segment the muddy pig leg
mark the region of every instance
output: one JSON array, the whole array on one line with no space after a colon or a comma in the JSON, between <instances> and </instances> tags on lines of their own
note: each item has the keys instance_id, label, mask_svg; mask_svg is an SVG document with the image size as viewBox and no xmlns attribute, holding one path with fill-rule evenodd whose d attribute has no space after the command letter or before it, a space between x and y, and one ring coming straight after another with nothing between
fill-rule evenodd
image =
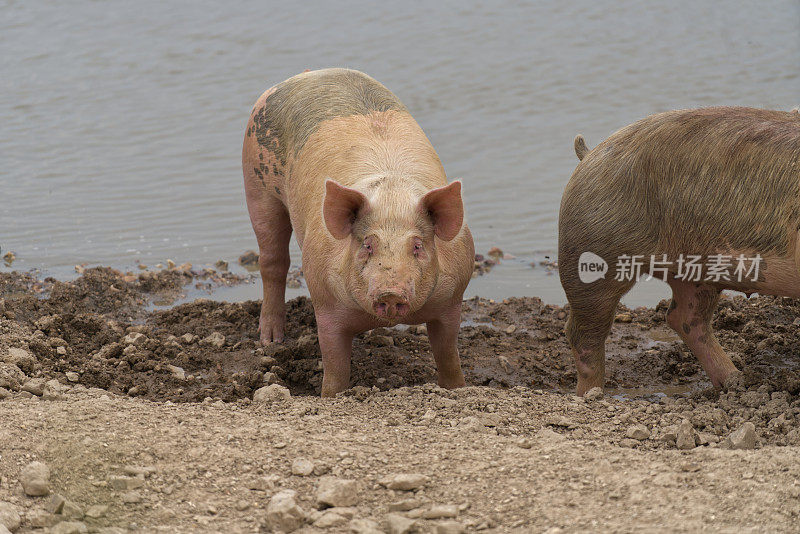
<instances>
[{"instance_id":1,"label":"muddy pig leg","mask_svg":"<svg viewBox=\"0 0 800 534\"><path fill-rule=\"evenodd\" d=\"M566 326L566 335L575 359L577 374L577 394L582 396L592 387L604 387L605 367L605 342L613 322L619 300L632 286L633 282L618 282L614 280L598 280L589 286L575 279L575 284L565 284L564 288L570 305L570 313ZM601 283L599 287L594 286Z\"/></svg>"},{"instance_id":2,"label":"muddy pig leg","mask_svg":"<svg viewBox=\"0 0 800 534\"><path fill-rule=\"evenodd\" d=\"M285 306L285 290L287 273L290 266L289 244L292 232L292 228L289 216L283 204L277 199L265 192L247 190L250 217L259 247L259 264L263 288L263 298L259 322L260 340L262 344L283 341L286 317ZM256 194L258 198L251 198Z\"/></svg>"},{"instance_id":3,"label":"muddy pig leg","mask_svg":"<svg viewBox=\"0 0 800 534\"><path fill-rule=\"evenodd\" d=\"M460 325L461 303L460 301L437 319L427 322L427 329L433 355L436 363L438 375L438 384L442 387L449 389L462 387L466 385L460 362L457 344Z\"/></svg>"},{"instance_id":4,"label":"muddy pig leg","mask_svg":"<svg viewBox=\"0 0 800 534\"><path fill-rule=\"evenodd\" d=\"M711 321L719 299L720 290L708 285L672 279L668 283L673 290L673 299L666 317L668 323L678 334L698 359L715 387L721 387L730 374L737 369L718 342L712 331Z\"/></svg>"},{"instance_id":5,"label":"muddy pig leg","mask_svg":"<svg viewBox=\"0 0 800 534\"><path fill-rule=\"evenodd\" d=\"M322 355L323 371L323 378L321 392L321 397L331 397L349 388L352 344L355 333L349 330L346 325L346 315L336 311L337 310L315 310L319 343Z\"/></svg>"}]
</instances>

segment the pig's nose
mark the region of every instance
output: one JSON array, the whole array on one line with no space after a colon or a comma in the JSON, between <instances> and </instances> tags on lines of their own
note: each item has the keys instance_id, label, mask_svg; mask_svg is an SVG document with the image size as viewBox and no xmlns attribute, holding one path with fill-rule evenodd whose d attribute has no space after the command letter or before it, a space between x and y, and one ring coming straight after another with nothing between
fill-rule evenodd
<instances>
[{"instance_id":1,"label":"pig's nose","mask_svg":"<svg viewBox=\"0 0 800 534\"><path fill-rule=\"evenodd\" d=\"M391 319L397 317L401 317L407 314L409 310L409 305L406 299L399 295L394 293L383 293L374 301L373 305L375 312L379 317Z\"/></svg>"}]
</instances>

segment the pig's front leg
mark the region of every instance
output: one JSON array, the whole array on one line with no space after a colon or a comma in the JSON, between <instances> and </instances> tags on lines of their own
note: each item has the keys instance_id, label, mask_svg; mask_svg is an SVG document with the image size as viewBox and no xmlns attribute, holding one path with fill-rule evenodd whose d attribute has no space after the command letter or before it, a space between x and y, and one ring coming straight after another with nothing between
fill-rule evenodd
<instances>
[{"instance_id":1,"label":"pig's front leg","mask_svg":"<svg viewBox=\"0 0 800 534\"><path fill-rule=\"evenodd\" d=\"M461 302L459 301L440 317L427 322L428 335L438 372L438 384L442 387L449 389L462 387L466 385L460 362L457 345L460 326Z\"/></svg>"},{"instance_id":2,"label":"pig's front leg","mask_svg":"<svg viewBox=\"0 0 800 534\"><path fill-rule=\"evenodd\" d=\"M316 313L319 343L322 355L323 371L323 378L321 392L321 397L332 397L349 387L351 358L354 333L347 328L342 320L342 314L334 311L323 311Z\"/></svg>"}]
</instances>

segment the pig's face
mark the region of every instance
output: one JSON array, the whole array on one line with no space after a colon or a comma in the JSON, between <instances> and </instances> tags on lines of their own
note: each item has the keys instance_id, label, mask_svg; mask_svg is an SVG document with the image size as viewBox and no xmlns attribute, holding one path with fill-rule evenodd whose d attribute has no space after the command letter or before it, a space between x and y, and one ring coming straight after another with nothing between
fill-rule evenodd
<instances>
[{"instance_id":1,"label":"pig's face","mask_svg":"<svg viewBox=\"0 0 800 534\"><path fill-rule=\"evenodd\" d=\"M328 179L323 210L326 227L348 250L343 271L347 292L365 311L387 322L399 323L422 307L435 287L439 271L439 261L434 236L445 241L451 240L459 233L463 220L463 206L460 193L460 182L454 182L447 186L422 193L409 188L389 188L379 185L369 192L369 198L359 191L341 186Z\"/></svg>"}]
</instances>

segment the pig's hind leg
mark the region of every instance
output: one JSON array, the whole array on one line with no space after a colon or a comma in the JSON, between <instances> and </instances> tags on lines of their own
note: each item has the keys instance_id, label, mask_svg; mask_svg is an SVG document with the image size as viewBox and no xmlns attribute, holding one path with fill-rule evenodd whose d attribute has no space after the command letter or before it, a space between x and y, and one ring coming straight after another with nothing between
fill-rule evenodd
<instances>
[{"instance_id":1,"label":"pig's hind leg","mask_svg":"<svg viewBox=\"0 0 800 534\"><path fill-rule=\"evenodd\" d=\"M667 322L677 333L695 355L713 383L715 387L721 387L732 372L737 370L718 342L712 330L711 321L719 299L720 290L707 284L693 283L672 278L669 282L673 292L673 298L666 316Z\"/></svg>"},{"instance_id":2,"label":"pig's hind leg","mask_svg":"<svg viewBox=\"0 0 800 534\"><path fill-rule=\"evenodd\" d=\"M288 212L282 203L265 191L246 189L249 213L259 248L259 264L263 288L263 298L259 322L260 340L262 344L283 341L286 318L285 305L285 291L287 274L290 266L289 244L292 232L292 228Z\"/></svg>"},{"instance_id":3,"label":"pig's hind leg","mask_svg":"<svg viewBox=\"0 0 800 534\"><path fill-rule=\"evenodd\" d=\"M582 396L592 387L604 387L605 369L605 342L612 325L620 298L633 286L633 282L618 282L612 279L599 280L590 285L584 284L576 278L562 281L570 306L570 313L566 326L566 335L575 359L577 374L577 394Z\"/></svg>"}]
</instances>

